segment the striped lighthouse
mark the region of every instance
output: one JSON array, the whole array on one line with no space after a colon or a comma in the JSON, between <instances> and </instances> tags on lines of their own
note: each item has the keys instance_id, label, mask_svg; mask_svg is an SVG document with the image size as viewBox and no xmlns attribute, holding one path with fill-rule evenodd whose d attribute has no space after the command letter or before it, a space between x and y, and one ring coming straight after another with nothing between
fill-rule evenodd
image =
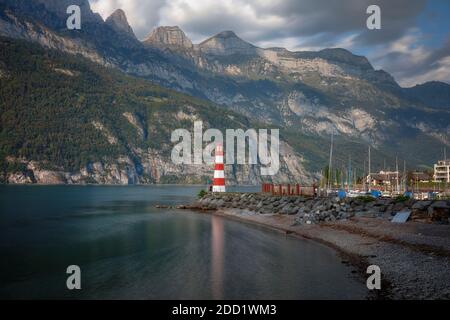
<instances>
[{"instance_id":1,"label":"striped lighthouse","mask_svg":"<svg viewBox=\"0 0 450 320\"><path fill-rule=\"evenodd\" d=\"M213 184L213 192L225 192L225 183L224 174L223 147L221 144L217 144L219 145L216 145L215 154L215 166Z\"/></svg>"}]
</instances>

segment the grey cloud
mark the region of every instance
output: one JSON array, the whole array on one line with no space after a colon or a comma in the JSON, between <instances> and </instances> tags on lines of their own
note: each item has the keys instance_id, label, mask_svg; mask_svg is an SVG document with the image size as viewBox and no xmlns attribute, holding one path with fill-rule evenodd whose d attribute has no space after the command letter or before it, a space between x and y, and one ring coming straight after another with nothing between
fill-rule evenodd
<instances>
[{"instance_id":1,"label":"grey cloud","mask_svg":"<svg viewBox=\"0 0 450 320\"><path fill-rule=\"evenodd\" d=\"M359 45L368 45L385 43L400 38L410 28L415 25L415 19L424 8L427 1L413 1L401 0L399 1L390 1L391 5L389 5L389 1L379 1L380 8L382 8L382 29L374 31L364 28L363 30L355 40Z\"/></svg>"},{"instance_id":2,"label":"grey cloud","mask_svg":"<svg viewBox=\"0 0 450 320\"><path fill-rule=\"evenodd\" d=\"M249 0L226 0L222 1L202 0L89 0L97 8L101 4L104 11L121 8L125 11L136 34L141 39L158 25L178 25L197 43L223 30L233 30L244 39L257 45L280 46L284 43L289 43L288 49L319 48L342 46L351 50L365 49L370 52L380 47L386 47L404 37L412 28L416 27L416 19L425 7L427 0L349 0L341 1L319 0L289 0L271 1ZM377 66L381 67L402 81L428 72L438 66L437 62L445 56L449 49L447 44L417 64L409 53L387 51L385 55L375 57L369 53L369 59ZM382 29L368 31L366 27L366 8L373 3L381 7ZM350 41L343 41L349 34L353 36Z\"/></svg>"},{"instance_id":3,"label":"grey cloud","mask_svg":"<svg viewBox=\"0 0 450 320\"><path fill-rule=\"evenodd\" d=\"M194 0L89 0L97 8L99 3L106 6L124 9L137 36L141 38L162 21L171 25L178 25L185 31L205 38L224 30L234 30L248 41L257 42L277 41L281 38L298 37L309 37L322 33L322 40L329 41L341 33L356 32L361 34L354 40L358 45L379 43L394 40L402 36L414 23L414 19L425 5L426 0L352 0L340 1L318 0L288 0L271 2L254 0L234 0L228 3L217 1L205 11L199 11L197 6L193 6ZM367 17L366 8L372 4L378 4L382 11L382 30L376 31L368 31L365 26ZM183 19L179 18L173 11L183 12ZM236 7L231 9L229 4L233 4ZM251 11L252 16L247 12Z\"/></svg>"},{"instance_id":4,"label":"grey cloud","mask_svg":"<svg viewBox=\"0 0 450 320\"><path fill-rule=\"evenodd\" d=\"M376 65L381 66L390 73L404 86L410 86L427 81L434 80L444 81L450 84L450 32L441 47L433 51L420 46L417 48L410 47L404 51L395 51L389 52L373 60Z\"/></svg>"},{"instance_id":5,"label":"grey cloud","mask_svg":"<svg viewBox=\"0 0 450 320\"><path fill-rule=\"evenodd\" d=\"M261 24L256 26L252 19L243 20L241 16L237 16L228 12L221 7L219 1L216 10L203 15L193 15L191 21L183 21L182 27L191 32L207 36L222 30L235 29L240 35L247 36L247 40L257 42L275 40L281 37L309 37L320 33L332 40L336 35L348 32L361 32L360 37L356 38L356 42L363 44L379 43L393 40L401 36L414 24L414 20L426 3L426 0L399 0L395 1L381 0L354 0L340 1L318 0L287 0L271 4L261 3L257 1L245 1L246 5L253 9L254 14L261 20ZM371 32L366 29L366 8L372 4L378 4L382 11L382 31ZM284 22L278 25L271 23L268 18L274 16Z\"/></svg>"},{"instance_id":6,"label":"grey cloud","mask_svg":"<svg viewBox=\"0 0 450 320\"><path fill-rule=\"evenodd\" d=\"M152 30L159 25L160 19L160 15L159 11L167 4L167 0L90 0L91 7L95 11L100 10L104 19L116 9L123 9L131 26L132 26L134 32L138 38L143 38Z\"/></svg>"}]
</instances>

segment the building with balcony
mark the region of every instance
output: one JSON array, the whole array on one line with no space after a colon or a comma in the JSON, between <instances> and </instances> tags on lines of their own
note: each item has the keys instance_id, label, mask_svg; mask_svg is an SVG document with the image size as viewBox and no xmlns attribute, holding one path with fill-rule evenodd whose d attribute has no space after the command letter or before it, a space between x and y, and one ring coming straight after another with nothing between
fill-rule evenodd
<instances>
[{"instance_id":1,"label":"building with balcony","mask_svg":"<svg viewBox=\"0 0 450 320\"><path fill-rule=\"evenodd\" d=\"M436 164L434 164L434 181L437 182L445 182L450 183L450 159L445 159L447 160L441 160Z\"/></svg>"}]
</instances>

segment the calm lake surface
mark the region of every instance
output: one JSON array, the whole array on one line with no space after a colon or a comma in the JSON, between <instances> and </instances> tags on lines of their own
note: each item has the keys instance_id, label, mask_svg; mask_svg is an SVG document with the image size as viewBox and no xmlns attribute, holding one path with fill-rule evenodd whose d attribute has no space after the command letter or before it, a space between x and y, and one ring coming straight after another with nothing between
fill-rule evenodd
<instances>
[{"instance_id":1,"label":"calm lake surface","mask_svg":"<svg viewBox=\"0 0 450 320\"><path fill-rule=\"evenodd\" d=\"M333 250L311 241L301 240L262 228L205 214L200 214L183 210L155 209L156 204L176 205L190 203L202 187L170 186L0 186L0 299L59 298L94 299L348 299L364 299L368 293L364 283L358 281ZM69 291L66 287L66 267L77 264L81 269L82 290Z\"/></svg>"}]
</instances>

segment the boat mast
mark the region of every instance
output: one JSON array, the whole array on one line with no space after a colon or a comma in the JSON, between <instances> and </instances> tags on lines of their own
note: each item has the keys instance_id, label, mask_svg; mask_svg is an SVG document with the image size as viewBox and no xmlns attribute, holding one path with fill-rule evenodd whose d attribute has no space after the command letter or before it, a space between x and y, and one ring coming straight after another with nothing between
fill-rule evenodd
<instances>
[{"instance_id":1,"label":"boat mast","mask_svg":"<svg viewBox=\"0 0 450 320\"><path fill-rule=\"evenodd\" d=\"M400 193L399 186L399 176L398 172L399 174L398 169L399 171L398 166L398 158L396 155L396 192L399 193Z\"/></svg>"},{"instance_id":2,"label":"boat mast","mask_svg":"<svg viewBox=\"0 0 450 320\"><path fill-rule=\"evenodd\" d=\"M369 186L368 187L370 191L371 187L371 148L369 144L368 153L368 181L369 179L368 184Z\"/></svg>"},{"instance_id":3,"label":"boat mast","mask_svg":"<svg viewBox=\"0 0 450 320\"><path fill-rule=\"evenodd\" d=\"M352 178L351 161L351 157L349 154L349 158L348 173L348 191L352 190L351 189L352 183Z\"/></svg>"},{"instance_id":4,"label":"boat mast","mask_svg":"<svg viewBox=\"0 0 450 320\"><path fill-rule=\"evenodd\" d=\"M333 138L334 130L332 130L331 137L330 153L329 156L329 169L327 185L327 189L330 190L332 186L332 162L333 144Z\"/></svg>"},{"instance_id":5,"label":"boat mast","mask_svg":"<svg viewBox=\"0 0 450 320\"><path fill-rule=\"evenodd\" d=\"M403 176L403 184L404 192L408 191L407 190L407 182L406 167L406 160L404 160Z\"/></svg>"},{"instance_id":6,"label":"boat mast","mask_svg":"<svg viewBox=\"0 0 450 320\"><path fill-rule=\"evenodd\" d=\"M366 160L364 160L363 163L363 182L362 180L363 184L363 190L366 191Z\"/></svg>"}]
</instances>

